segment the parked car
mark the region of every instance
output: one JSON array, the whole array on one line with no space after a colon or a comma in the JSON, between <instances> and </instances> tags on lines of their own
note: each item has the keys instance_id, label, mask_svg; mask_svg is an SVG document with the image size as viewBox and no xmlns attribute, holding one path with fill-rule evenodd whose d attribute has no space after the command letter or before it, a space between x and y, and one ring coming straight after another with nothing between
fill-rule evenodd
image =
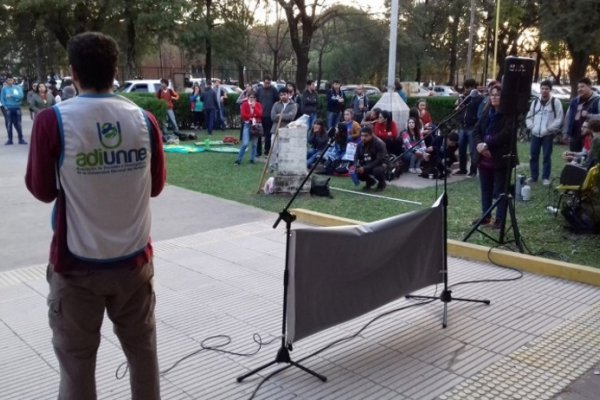
<instances>
[{"instance_id":1,"label":"parked car","mask_svg":"<svg viewBox=\"0 0 600 400\"><path fill-rule=\"evenodd\" d=\"M438 96L457 96L460 94L456 91L455 91L453 87L446 85L436 85L432 87L432 89L433 95Z\"/></svg>"},{"instance_id":2,"label":"parked car","mask_svg":"<svg viewBox=\"0 0 600 400\"><path fill-rule=\"evenodd\" d=\"M118 92L125 93L155 93L159 90L160 86L160 79L145 79L143 80L131 80L125 81L122 87L119 87ZM172 87L171 83L168 87Z\"/></svg>"},{"instance_id":3,"label":"parked car","mask_svg":"<svg viewBox=\"0 0 600 400\"><path fill-rule=\"evenodd\" d=\"M65 81L70 80L72 81L72 78L70 76L66 76L59 80L56 80L56 87L60 89L61 90L63 89L65 85ZM117 90L119 88L120 84L118 80L114 79L113 82L113 90Z\"/></svg>"},{"instance_id":4,"label":"parked car","mask_svg":"<svg viewBox=\"0 0 600 400\"><path fill-rule=\"evenodd\" d=\"M220 86L225 89L226 93L228 94L232 94L234 93L240 95L243 91L239 86L227 84L221 84Z\"/></svg>"},{"instance_id":5,"label":"parked car","mask_svg":"<svg viewBox=\"0 0 600 400\"><path fill-rule=\"evenodd\" d=\"M408 97L425 97L434 96L434 92L422 86L419 86L408 92Z\"/></svg>"},{"instance_id":6,"label":"parked car","mask_svg":"<svg viewBox=\"0 0 600 400\"><path fill-rule=\"evenodd\" d=\"M344 96L350 97L354 96L356 89L360 85L356 84L352 84L348 85L344 85L340 87L340 89ZM380 89L374 86L366 84L363 84L365 94L368 96L381 96L381 92Z\"/></svg>"}]
</instances>

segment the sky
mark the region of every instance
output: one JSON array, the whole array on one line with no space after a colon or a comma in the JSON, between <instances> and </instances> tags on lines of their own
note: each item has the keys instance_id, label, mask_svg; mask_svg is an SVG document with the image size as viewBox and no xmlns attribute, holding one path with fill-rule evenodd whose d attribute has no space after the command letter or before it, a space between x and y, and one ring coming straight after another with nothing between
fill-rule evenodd
<instances>
[{"instance_id":1,"label":"sky","mask_svg":"<svg viewBox=\"0 0 600 400\"><path fill-rule=\"evenodd\" d=\"M336 4L342 4L352 6L366 10L370 7L370 12L375 13L385 13L384 0L321 0L326 6L330 6ZM257 20L260 21L264 20L266 14L264 9L259 9L256 13ZM268 22L273 23L275 20L275 14L274 7L272 7L269 16ZM269 3L274 5L276 4L276 0L269 0ZM312 0L306 0L306 4L312 4ZM284 12L281 12L281 18L285 18Z\"/></svg>"}]
</instances>

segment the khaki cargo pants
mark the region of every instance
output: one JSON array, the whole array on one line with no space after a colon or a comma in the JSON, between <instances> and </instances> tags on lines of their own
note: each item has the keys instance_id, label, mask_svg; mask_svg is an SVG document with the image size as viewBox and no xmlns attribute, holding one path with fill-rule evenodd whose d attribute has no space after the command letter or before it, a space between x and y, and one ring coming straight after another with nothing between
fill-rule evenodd
<instances>
[{"instance_id":1,"label":"khaki cargo pants","mask_svg":"<svg viewBox=\"0 0 600 400\"><path fill-rule=\"evenodd\" d=\"M96 358L101 336L100 330L105 312L113 323L113 329L120 342L128 362L132 399L137 400L160 400L159 376L156 350L155 297L153 286L154 267L151 262L140 268L119 268L102 270L96 266L76 269L61 273L54 272L52 264L48 266L47 275L50 291L48 296L49 320L53 335L52 341L60 367L59 400L93 400L97 399L95 376Z\"/></svg>"}]
</instances>

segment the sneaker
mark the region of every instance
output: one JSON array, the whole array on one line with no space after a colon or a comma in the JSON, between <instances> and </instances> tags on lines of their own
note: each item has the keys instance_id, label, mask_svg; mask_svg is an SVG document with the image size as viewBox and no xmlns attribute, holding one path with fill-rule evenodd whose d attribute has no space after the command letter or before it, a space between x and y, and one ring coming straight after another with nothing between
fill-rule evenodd
<instances>
[{"instance_id":1,"label":"sneaker","mask_svg":"<svg viewBox=\"0 0 600 400\"><path fill-rule=\"evenodd\" d=\"M492 225L491 226L492 229L496 230L500 230L502 226L502 221L497 219L496 219Z\"/></svg>"},{"instance_id":2,"label":"sneaker","mask_svg":"<svg viewBox=\"0 0 600 400\"><path fill-rule=\"evenodd\" d=\"M242 163L238 160L236 160L234 163L234 165L238 166Z\"/></svg>"},{"instance_id":3,"label":"sneaker","mask_svg":"<svg viewBox=\"0 0 600 400\"><path fill-rule=\"evenodd\" d=\"M409 168L409 173L415 174L416 173L416 169L414 168Z\"/></svg>"},{"instance_id":4,"label":"sneaker","mask_svg":"<svg viewBox=\"0 0 600 400\"><path fill-rule=\"evenodd\" d=\"M468 177L473 177L477 176L477 172L470 172L469 174L468 172Z\"/></svg>"},{"instance_id":5,"label":"sneaker","mask_svg":"<svg viewBox=\"0 0 600 400\"><path fill-rule=\"evenodd\" d=\"M250 160L249 163L251 164L255 164L255 161L254 160Z\"/></svg>"},{"instance_id":6,"label":"sneaker","mask_svg":"<svg viewBox=\"0 0 600 400\"><path fill-rule=\"evenodd\" d=\"M458 170L451 173L454 175L466 175L469 173L465 170Z\"/></svg>"},{"instance_id":7,"label":"sneaker","mask_svg":"<svg viewBox=\"0 0 600 400\"><path fill-rule=\"evenodd\" d=\"M530 183L529 184L533 183L537 183L537 179L538 178L534 179L530 177L526 179L526 183Z\"/></svg>"},{"instance_id":8,"label":"sneaker","mask_svg":"<svg viewBox=\"0 0 600 400\"><path fill-rule=\"evenodd\" d=\"M5 145L13 145L13 141L9 139L9 141L8 139L5 143Z\"/></svg>"},{"instance_id":9,"label":"sneaker","mask_svg":"<svg viewBox=\"0 0 600 400\"><path fill-rule=\"evenodd\" d=\"M387 185L384 183L382 184L378 184L376 188L375 189L376 192L380 192L384 190L385 189Z\"/></svg>"},{"instance_id":10,"label":"sneaker","mask_svg":"<svg viewBox=\"0 0 600 400\"><path fill-rule=\"evenodd\" d=\"M418 174L422 174L422 170L419 168L415 168L415 173Z\"/></svg>"},{"instance_id":11,"label":"sneaker","mask_svg":"<svg viewBox=\"0 0 600 400\"><path fill-rule=\"evenodd\" d=\"M21 145L27 145L28 143L23 139L19 139L18 143Z\"/></svg>"},{"instance_id":12,"label":"sneaker","mask_svg":"<svg viewBox=\"0 0 600 400\"><path fill-rule=\"evenodd\" d=\"M552 182L548 179L543 179L542 183L544 187L545 186L549 186L551 183Z\"/></svg>"},{"instance_id":13,"label":"sneaker","mask_svg":"<svg viewBox=\"0 0 600 400\"><path fill-rule=\"evenodd\" d=\"M492 222L490 217L486 217L488 218L483 219L480 224L482 226L486 226L491 224ZM480 218L477 218L471 222L471 226L475 226L480 220Z\"/></svg>"}]
</instances>

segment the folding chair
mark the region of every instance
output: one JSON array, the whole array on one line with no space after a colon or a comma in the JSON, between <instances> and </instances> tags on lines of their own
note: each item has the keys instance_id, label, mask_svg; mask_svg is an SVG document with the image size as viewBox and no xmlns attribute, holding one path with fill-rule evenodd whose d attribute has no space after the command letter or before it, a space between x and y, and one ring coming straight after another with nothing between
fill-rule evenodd
<instances>
[{"instance_id":1,"label":"folding chair","mask_svg":"<svg viewBox=\"0 0 600 400\"><path fill-rule=\"evenodd\" d=\"M554 189L555 193L558 194L558 199L554 208L556 217L565 196L569 196L581 190L581 188L586 178L587 173L586 169L577 165L567 164L562 170L558 185Z\"/></svg>"},{"instance_id":2,"label":"folding chair","mask_svg":"<svg viewBox=\"0 0 600 400\"><path fill-rule=\"evenodd\" d=\"M600 164L597 164L587 171L583 168L571 165L571 167L565 174L565 169L570 165L565 166L561 175L561 183L555 189L560 192L557 205L557 213L560 208L564 197L569 197L569 204L581 204L587 202L593 205L600 191ZM563 176L565 175L565 185L562 184ZM581 180L581 169L585 175ZM575 182L581 181L580 185Z\"/></svg>"}]
</instances>

